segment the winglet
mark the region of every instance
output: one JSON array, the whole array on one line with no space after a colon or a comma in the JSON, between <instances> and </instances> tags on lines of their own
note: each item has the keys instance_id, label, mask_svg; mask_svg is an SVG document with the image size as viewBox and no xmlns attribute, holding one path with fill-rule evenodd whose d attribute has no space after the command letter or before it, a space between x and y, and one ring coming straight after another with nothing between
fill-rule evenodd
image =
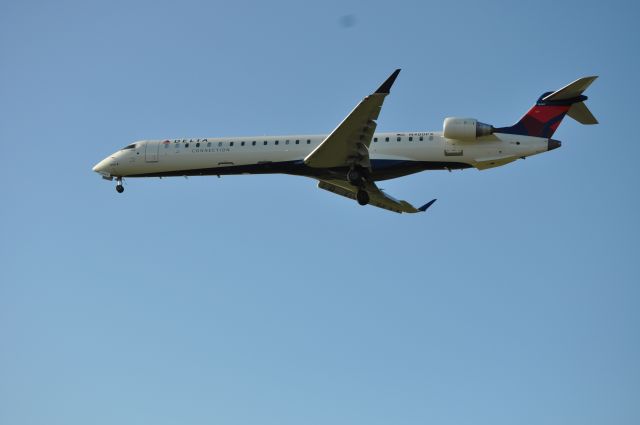
<instances>
[{"instance_id":1,"label":"winglet","mask_svg":"<svg viewBox=\"0 0 640 425\"><path fill-rule=\"evenodd\" d=\"M388 78L375 92L377 94L389 94L390 92L391 86L392 86L401 70L402 69L396 69Z\"/></svg>"},{"instance_id":2,"label":"winglet","mask_svg":"<svg viewBox=\"0 0 640 425\"><path fill-rule=\"evenodd\" d=\"M420 210L418 211L424 212L434 203L435 203L437 199L434 199L417 209Z\"/></svg>"}]
</instances>

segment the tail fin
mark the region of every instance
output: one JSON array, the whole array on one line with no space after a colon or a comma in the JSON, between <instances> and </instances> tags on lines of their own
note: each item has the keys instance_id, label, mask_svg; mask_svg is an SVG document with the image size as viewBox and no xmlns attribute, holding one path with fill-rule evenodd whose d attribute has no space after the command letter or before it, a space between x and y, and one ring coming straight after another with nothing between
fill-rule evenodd
<instances>
[{"instance_id":1,"label":"tail fin","mask_svg":"<svg viewBox=\"0 0 640 425\"><path fill-rule=\"evenodd\" d=\"M582 124L597 124L597 121L583 102L588 98L582 94L598 76L582 77L554 92L545 92L531 109L513 126L494 129L496 133L506 133L551 138L566 114Z\"/></svg>"}]
</instances>

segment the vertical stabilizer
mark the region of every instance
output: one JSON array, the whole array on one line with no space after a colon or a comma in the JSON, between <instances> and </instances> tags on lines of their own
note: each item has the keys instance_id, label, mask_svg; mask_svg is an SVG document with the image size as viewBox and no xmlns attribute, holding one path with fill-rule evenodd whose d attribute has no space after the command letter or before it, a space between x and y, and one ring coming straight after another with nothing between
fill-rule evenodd
<instances>
[{"instance_id":1,"label":"vertical stabilizer","mask_svg":"<svg viewBox=\"0 0 640 425\"><path fill-rule=\"evenodd\" d=\"M545 92L531 109L513 126L497 128L495 133L504 133L525 135L539 137L551 138L566 114L582 124L598 124L597 120L589 110L584 102L588 98L582 94L598 76L582 77L554 92Z\"/></svg>"}]
</instances>

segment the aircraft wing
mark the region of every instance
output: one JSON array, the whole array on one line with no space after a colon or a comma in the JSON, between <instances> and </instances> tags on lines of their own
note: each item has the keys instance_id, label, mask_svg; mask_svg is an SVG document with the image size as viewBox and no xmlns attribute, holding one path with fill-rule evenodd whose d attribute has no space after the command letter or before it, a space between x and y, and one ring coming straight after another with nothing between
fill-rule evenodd
<instances>
[{"instance_id":1,"label":"aircraft wing","mask_svg":"<svg viewBox=\"0 0 640 425\"><path fill-rule=\"evenodd\" d=\"M402 200L398 200L385 193L381 190L372 182L367 182L365 187L370 197L369 204L381 208L398 213L414 213L423 212L433 204L437 200L435 199L420 207L416 208L407 202ZM319 188L338 194L351 199L356 199L356 193L358 189L345 180L332 180L320 180L318 184Z\"/></svg>"},{"instance_id":2,"label":"aircraft wing","mask_svg":"<svg viewBox=\"0 0 640 425\"><path fill-rule=\"evenodd\" d=\"M319 168L346 167L357 165L367 169L371 168L368 149L377 125L375 121L378 117L385 97L390 93L390 89L401 70L397 68L376 91L363 99L343 121L327 136L325 140L304 159L304 163L310 167Z\"/></svg>"}]
</instances>

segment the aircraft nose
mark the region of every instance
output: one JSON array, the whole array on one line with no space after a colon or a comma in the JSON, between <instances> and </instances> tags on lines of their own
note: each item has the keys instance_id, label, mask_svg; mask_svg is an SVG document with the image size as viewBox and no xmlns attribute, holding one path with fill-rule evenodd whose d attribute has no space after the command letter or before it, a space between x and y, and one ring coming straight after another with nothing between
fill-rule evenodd
<instances>
[{"instance_id":1,"label":"aircraft nose","mask_svg":"<svg viewBox=\"0 0 640 425\"><path fill-rule=\"evenodd\" d=\"M107 164L107 160L102 160L93 167L92 170L97 173L104 173L106 172Z\"/></svg>"},{"instance_id":2,"label":"aircraft nose","mask_svg":"<svg viewBox=\"0 0 640 425\"><path fill-rule=\"evenodd\" d=\"M548 142L548 151L558 148L561 146L561 142L557 140L551 139L549 139Z\"/></svg>"}]
</instances>

